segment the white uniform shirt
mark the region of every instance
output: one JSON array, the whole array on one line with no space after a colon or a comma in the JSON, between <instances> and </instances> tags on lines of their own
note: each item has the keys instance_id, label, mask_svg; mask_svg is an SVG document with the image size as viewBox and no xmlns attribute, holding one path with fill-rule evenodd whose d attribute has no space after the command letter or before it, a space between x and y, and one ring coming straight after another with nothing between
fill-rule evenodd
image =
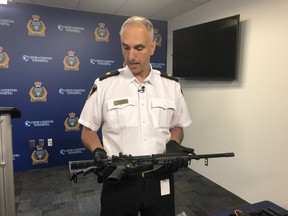
<instances>
[{"instance_id":1,"label":"white uniform shirt","mask_svg":"<svg viewBox=\"0 0 288 216\"><path fill-rule=\"evenodd\" d=\"M97 89L87 100L78 121L85 126L97 132L102 125L102 132L103 144L108 156L117 155L121 152L124 154L130 154L134 156L141 155L148 155L162 153L165 151L166 144L170 138L170 133L169 129L176 126L185 127L191 124L191 120L186 103L182 94L180 84L176 81L160 76L160 72L156 70L152 70L144 82L140 84L127 67L118 70L121 74L100 80L99 78L95 80L94 85Z\"/></svg>"}]
</instances>

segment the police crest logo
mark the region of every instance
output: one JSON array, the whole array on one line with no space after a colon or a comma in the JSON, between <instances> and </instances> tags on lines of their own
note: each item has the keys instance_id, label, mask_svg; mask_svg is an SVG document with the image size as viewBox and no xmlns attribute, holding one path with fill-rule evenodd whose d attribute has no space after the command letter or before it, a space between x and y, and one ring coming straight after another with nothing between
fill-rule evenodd
<instances>
[{"instance_id":1,"label":"police crest logo","mask_svg":"<svg viewBox=\"0 0 288 216\"><path fill-rule=\"evenodd\" d=\"M31 102L46 102L47 95L48 93L46 89L42 86L42 82L36 81L38 82L34 82L34 87L31 87L30 91L29 92Z\"/></svg>"},{"instance_id":2,"label":"police crest logo","mask_svg":"<svg viewBox=\"0 0 288 216\"><path fill-rule=\"evenodd\" d=\"M95 40L101 42L109 42L109 38L110 34L108 29L106 28L105 27L105 23L101 22L100 24L99 22L99 26L95 29L94 36L95 34Z\"/></svg>"},{"instance_id":3,"label":"police crest logo","mask_svg":"<svg viewBox=\"0 0 288 216\"><path fill-rule=\"evenodd\" d=\"M76 55L75 57L75 52L71 50L69 52L68 50L68 55L64 57L63 63L64 65L64 70L69 71L67 70L71 70L78 71L79 70L80 62L78 57Z\"/></svg>"},{"instance_id":4,"label":"police crest logo","mask_svg":"<svg viewBox=\"0 0 288 216\"><path fill-rule=\"evenodd\" d=\"M44 149L44 144L41 139L40 141L39 139L39 143L36 147L36 150L33 151L31 155L32 163L34 165L39 164L48 163L48 159L49 155L47 150Z\"/></svg>"},{"instance_id":5,"label":"police crest logo","mask_svg":"<svg viewBox=\"0 0 288 216\"><path fill-rule=\"evenodd\" d=\"M40 16L38 15L32 15L32 19L28 21L27 26L28 31L28 35L33 36L37 36L44 37L45 35L46 27L44 23L40 20Z\"/></svg>"},{"instance_id":6,"label":"police crest logo","mask_svg":"<svg viewBox=\"0 0 288 216\"><path fill-rule=\"evenodd\" d=\"M76 117L76 114L72 112L70 113L69 114L69 118L68 116L64 122L65 130L66 132L71 131L79 131L80 125L80 123L78 121L78 117Z\"/></svg>"},{"instance_id":7,"label":"police crest logo","mask_svg":"<svg viewBox=\"0 0 288 216\"><path fill-rule=\"evenodd\" d=\"M0 47L0 68L8 68L9 66L9 57L7 53L5 52L3 52L3 47Z\"/></svg>"},{"instance_id":8,"label":"police crest logo","mask_svg":"<svg viewBox=\"0 0 288 216\"><path fill-rule=\"evenodd\" d=\"M160 34L158 29L154 29L154 40L156 41L156 45L159 47L161 47L162 39L162 38L161 34Z\"/></svg>"}]
</instances>

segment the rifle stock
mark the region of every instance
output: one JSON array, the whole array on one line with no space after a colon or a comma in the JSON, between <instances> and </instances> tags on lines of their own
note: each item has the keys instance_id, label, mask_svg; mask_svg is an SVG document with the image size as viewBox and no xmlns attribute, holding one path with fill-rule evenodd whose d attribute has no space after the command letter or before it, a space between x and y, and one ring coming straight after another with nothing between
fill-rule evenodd
<instances>
[{"instance_id":1,"label":"rifle stock","mask_svg":"<svg viewBox=\"0 0 288 216\"><path fill-rule=\"evenodd\" d=\"M77 182L77 175L82 173L86 175L92 172L98 176L98 182L101 183L102 182L99 178L101 179L105 170L110 170L108 176L104 176L109 183L117 183L121 180L122 176L131 173L153 171L155 166L162 166L173 167L174 173L180 168L189 167L187 166L191 164L191 160L196 160L205 159L205 165L208 166L208 159L210 158L231 157L235 156L233 152L227 152L229 153L206 154L202 154L198 155L193 153L169 153L140 156L122 155L120 152L119 156L113 156L109 159L103 159L97 163L93 160L73 161L69 161L70 180Z\"/></svg>"}]
</instances>

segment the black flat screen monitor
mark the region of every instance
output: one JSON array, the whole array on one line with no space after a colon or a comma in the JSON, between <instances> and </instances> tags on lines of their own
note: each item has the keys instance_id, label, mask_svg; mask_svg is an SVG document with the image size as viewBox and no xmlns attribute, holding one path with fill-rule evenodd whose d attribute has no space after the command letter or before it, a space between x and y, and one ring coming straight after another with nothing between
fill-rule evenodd
<instances>
[{"instance_id":1,"label":"black flat screen monitor","mask_svg":"<svg viewBox=\"0 0 288 216\"><path fill-rule=\"evenodd\" d=\"M239 23L240 15L233 16L181 29L173 31L173 76L186 79L210 81L232 81L237 79L237 67Z\"/></svg>"}]
</instances>

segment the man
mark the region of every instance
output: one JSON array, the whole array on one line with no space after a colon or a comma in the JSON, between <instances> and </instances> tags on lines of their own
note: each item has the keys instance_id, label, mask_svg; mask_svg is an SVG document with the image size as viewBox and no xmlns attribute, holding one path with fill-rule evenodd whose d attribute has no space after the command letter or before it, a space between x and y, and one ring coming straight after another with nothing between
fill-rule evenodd
<instances>
[{"instance_id":1,"label":"man","mask_svg":"<svg viewBox=\"0 0 288 216\"><path fill-rule=\"evenodd\" d=\"M109 73L95 80L93 87L82 111L79 121L83 126L81 138L84 146L92 152L96 161L114 155L121 153L134 156L155 154L167 152L190 152L193 150L180 146L183 139L183 127L188 126L191 122L186 103L182 94L180 85L176 79L151 68L150 58L154 53L156 45L152 23L144 17L131 17L123 23L120 32L122 51L126 67ZM104 176L103 188L101 196L101 216L137 216L139 212L144 216L175 216L174 195L174 184L173 175L169 172L160 169L147 175L135 174L124 176L118 184L110 184L106 182ZM97 132L102 125L103 144L100 141Z\"/></svg>"}]
</instances>

